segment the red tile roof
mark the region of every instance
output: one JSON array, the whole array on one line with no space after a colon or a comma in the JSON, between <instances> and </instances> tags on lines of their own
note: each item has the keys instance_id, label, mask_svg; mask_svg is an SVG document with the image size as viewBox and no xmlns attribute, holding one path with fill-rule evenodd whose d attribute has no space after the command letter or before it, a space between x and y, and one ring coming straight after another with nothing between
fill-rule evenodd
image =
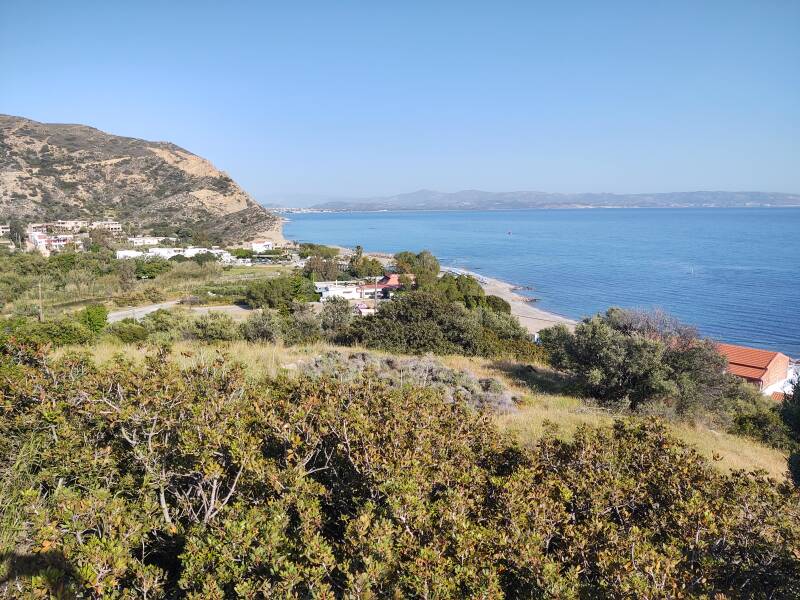
<instances>
[{"instance_id":1,"label":"red tile roof","mask_svg":"<svg viewBox=\"0 0 800 600\"><path fill-rule=\"evenodd\" d=\"M729 344L719 343L717 346L719 351L728 358L728 362L762 369L766 369L772 361L779 353L770 351Z\"/></svg>"},{"instance_id":2,"label":"red tile roof","mask_svg":"<svg viewBox=\"0 0 800 600\"><path fill-rule=\"evenodd\" d=\"M782 392L773 392L771 395L772 400L778 402L782 402L785 398L785 394Z\"/></svg>"},{"instance_id":3,"label":"red tile roof","mask_svg":"<svg viewBox=\"0 0 800 600\"><path fill-rule=\"evenodd\" d=\"M771 363L779 354L778 352L763 350L730 344L718 343L717 348L729 360L728 372L734 375L749 379L762 379Z\"/></svg>"},{"instance_id":4,"label":"red tile roof","mask_svg":"<svg viewBox=\"0 0 800 600\"><path fill-rule=\"evenodd\" d=\"M748 379L760 380L766 374L766 369L751 367L730 362L729 361L728 372L734 375Z\"/></svg>"}]
</instances>

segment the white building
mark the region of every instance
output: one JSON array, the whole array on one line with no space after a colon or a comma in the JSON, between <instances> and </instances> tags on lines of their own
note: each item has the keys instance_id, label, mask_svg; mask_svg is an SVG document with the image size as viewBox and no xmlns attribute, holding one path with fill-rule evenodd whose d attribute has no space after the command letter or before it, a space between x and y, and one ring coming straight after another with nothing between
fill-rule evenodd
<instances>
[{"instance_id":1,"label":"white building","mask_svg":"<svg viewBox=\"0 0 800 600\"><path fill-rule=\"evenodd\" d=\"M259 253L272 250L274 247L273 241L253 241L251 244L251 250L255 253Z\"/></svg>"},{"instance_id":2,"label":"white building","mask_svg":"<svg viewBox=\"0 0 800 600\"><path fill-rule=\"evenodd\" d=\"M29 246L46 256L50 255L51 251L61 251L68 245L74 243L74 236L70 234L49 235L38 231L28 231L28 242Z\"/></svg>"},{"instance_id":3,"label":"white building","mask_svg":"<svg viewBox=\"0 0 800 600\"><path fill-rule=\"evenodd\" d=\"M116 221L110 220L102 220L100 221L92 221L90 228L93 229L98 229L107 231L113 234L122 234L122 227L120 223Z\"/></svg>"},{"instance_id":4,"label":"white building","mask_svg":"<svg viewBox=\"0 0 800 600\"><path fill-rule=\"evenodd\" d=\"M167 238L163 237L144 236L137 236L133 237L127 237L128 244L129 243L135 247L146 246L153 246L157 245Z\"/></svg>"},{"instance_id":5,"label":"white building","mask_svg":"<svg viewBox=\"0 0 800 600\"><path fill-rule=\"evenodd\" d=\"M342 298L348 300L355 300L363 298L361 292L358 286L358 282L317 282L315 285L315 291L321 295L321 300L324 301L330 298Z\"/></svg>"},{"instance_id":6,"label":"white building","mask_svg":"<svg viewBox=\"0 0 800 600\"><path fill-rule=\"evenodd\" d=\"M60 231L76 232L89 227L89 221L85 220L59 220L49 225L54 229Z\"/></svg>"},{"instance_id":7,"label":"white building","mask_svg":"<svg viewBox=\"0 0 800 600\"><path fill-rule=\"evenodd\" d=\"M167 259L169 259L175 256L183 253L184 249L180 248L150 248L148 251L148 255L152 257L157 257Z\"/></svg>"},{"instance_id":8,"label":"white building","mask_svg":"<svg viewBox=\"0 0 800 600\"><path fill-rule=\"evenodd\" d=\"M144 252L133 250L116 250L116 259L129 259L138 258L144 256Z\"/></svg>"},{"instance_id":9,"label":"white building","mask_svg":"<svg viewBox=\"0 0 800 600\"><path fill-rule=\"evenodd\" d=\"M8 224L2 225L4 224L0 224L0 237L8 236L10 233L10 225Z\"/></svg>"}]
</instances>

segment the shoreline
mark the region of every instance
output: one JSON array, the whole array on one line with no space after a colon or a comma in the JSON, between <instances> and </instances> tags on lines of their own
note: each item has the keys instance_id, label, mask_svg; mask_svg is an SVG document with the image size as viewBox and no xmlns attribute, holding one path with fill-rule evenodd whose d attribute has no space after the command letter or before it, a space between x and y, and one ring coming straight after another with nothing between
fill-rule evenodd
<instances>
[{"instance_id":1,"label":"shoreline","mask_svg":"<svg viewBox=\"0 0 800 600\"><path fill-rule=\"evenodd\" d=\"M571 330L578 322L555 313L535 307L532 303L532 299L517 293L519 286L500 279L489 277L479 273L458 267L442 266L440 273L464 274L471 276L477 280L487 295L494 295L502 298L510 304L511 312L530 333L535 336L541 330L559 324L563 324ZM385 252L374 252L364 251L364 255L379 260L387 267L393 259L393 255ZM353 249L338 245L331 245L347 255L353 253Z\"/></svg>"},{"instance_id":2,"label":"shoreline","mask_svg":"<svg viewBox=\"0 0 800 600\"><path fill-rule=\"evenodd\" d=\"M457 274L463 274L472 276L479 282L487 295L494 295L502 298L511 304L511 314L519 319L520 323L532 334L536 335L541 330L559 324L564 324L570 329L574 328L576 321L560 315L536 307L532 305L529 298L517 293L518 287L508 282L473 272L466 269L451 267L443 267L442 271Z\"/></svg>"}]
</instances>

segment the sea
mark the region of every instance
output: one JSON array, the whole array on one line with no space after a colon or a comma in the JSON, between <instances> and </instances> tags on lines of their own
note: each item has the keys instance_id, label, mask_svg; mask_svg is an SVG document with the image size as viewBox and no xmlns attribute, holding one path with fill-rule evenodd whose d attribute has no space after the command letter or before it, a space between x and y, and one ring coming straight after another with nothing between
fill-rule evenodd
<instances>
[{"instance_id":1,"label":"sea","mask_svg":"<svg viewBox=\"0 0 800 600\"><path fill-rule=\"evenodd\" d=\"M431 250L444 266L466 269L520 286L520 293L536 299L537 307L578 320L613 306L642 309L662 309L716 340L779 351L800 359L800 208L746 208L742 209L626 209L292 213L283 230L287 239L353 247L360 244L367 251L394 253L403 250Z\"/></svg>"}]
</instances>

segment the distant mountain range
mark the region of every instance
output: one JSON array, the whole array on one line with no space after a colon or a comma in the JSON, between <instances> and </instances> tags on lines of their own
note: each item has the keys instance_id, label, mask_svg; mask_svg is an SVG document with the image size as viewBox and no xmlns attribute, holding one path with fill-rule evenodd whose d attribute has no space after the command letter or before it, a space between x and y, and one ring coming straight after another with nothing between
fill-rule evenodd
<instances>
[{"instance_id":1,"label":"distant mountain range","mask_svg":"<svg viewBox=\"0 0 800 600\"><path fill-rule=\"evenodd\" d=\"M106 216L164 235L182 228L204 231L213 241L243 241L254 237L280 236L280 220L258 204L225 173L218 170L207 160L173 144L112 135L84 125L41 123L20 117L0 115L0 224L13 217L26 221L68 219L100 219Z\"/></svg>"},{"instance_id":2,"label":"distant mountain range","mask_svg":"<svg viewBox=\"0 0 800 600\"><path fill-rule=\"evenodd\" d=\"M313 205L314 209L337 211L427 210L486 210L578 208L688 208L779 207L800 206L800 194L786 194L782 193L707 191L637 194L587 193L563 194L533 191L503 192L489 192L477 190L467 190L451 193L446 193L429 190L420 190L415 192L386 197L334 200Z\"/></svg>"}]
</instances>

